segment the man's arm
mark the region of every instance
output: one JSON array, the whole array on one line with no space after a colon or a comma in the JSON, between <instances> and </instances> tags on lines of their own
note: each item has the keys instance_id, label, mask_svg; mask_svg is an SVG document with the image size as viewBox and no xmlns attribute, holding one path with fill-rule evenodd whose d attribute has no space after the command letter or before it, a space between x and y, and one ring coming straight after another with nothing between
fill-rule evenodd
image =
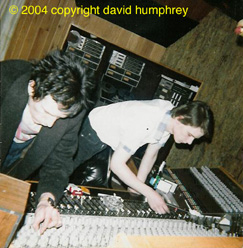
<instances>
[{"instance_id":1,"label":"man's arm","mask_svg":"<svg viewBox=\"0 0 243 248\"><path fill-rule=\"evenodd\" d=\"M35 212L35 218L33 223L33 227L36 231L39 230L40 234L43 234L46 229L49 228L55 227L57 228L61 226L62 224L60 216L60 214L56 208L50 203L50 199L52 199L55 203L55 199L54 195L49 192L46 192L41 195L38 202L37 208Z\"/></svg>"},{"instance_id":2,"label":"man's arm","mask_svg":"<svg viewBox=\"0 0 243 248\"><path fill-rule=\"evenodd\" d=\"M122 146L119 146L112 156L110 168L124 183L138 192L144 195L147 199L150 206L155 212L163 214L164 213L169 212L169 210L164 200L158 193L148 186L142 181L136 177L128 167L126 163L130 157L130 154L125 151ZM141 173L143 178L145 172L139 172Z\"/></svg>"},{"instance_id":3,"label":"man's arm","mask_svg":"<svg viewBox=\"0 0 243 248\"><path fill-rule=\"evenodd\" d=\"M35 219L33 225L34 228L42 233L48 228L61 226L61 218L58 210L51 206L47 199L50 197L57 203L61 197L64 189L68 183L69 177L74 169L73 157L75 153L77 148L78 138L78 131L81 124L84 113L77 116L68 120L61 120L64 121L69 121L69 124L64 134L59 141L57 146L55 148L50 154L47 160L43 164L39 173L40 179L37 190L37 194L38 202L37 208L35 212Z\"/></svg>"},{"instance_id":4,"label":"man's arm","mask_svg":"<svg viewBox=\"0 0 243 248\"><path fill-rule=\"evenodd\" d=\"M140 181L145 182L147 177L153 166L156 160L160 146L159 146L156 144L149 144L142 159L139 167L137 176Z\"/></svg>"}]
</instances>

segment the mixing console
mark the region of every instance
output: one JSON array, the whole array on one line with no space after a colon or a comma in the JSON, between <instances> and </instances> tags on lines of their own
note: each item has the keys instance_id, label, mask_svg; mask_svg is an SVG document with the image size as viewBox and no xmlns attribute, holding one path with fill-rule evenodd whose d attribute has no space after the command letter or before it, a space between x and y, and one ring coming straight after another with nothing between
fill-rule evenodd
<instances>
[{"instance_id":1,"label":"mixing console","mask_svg":"<svg viewBox=\"0 0 243 248\"><path fill-rule=\"evenodd\" d=\"M169 205L170 213L165 215L155 213L149 206L147 202L143 200L131 199L124 199L117 195L129 195L129 193L121 192L116 192L116 195L109 194L105 194L94 196L82 196L82 197L70 195L67 191L65 193L57 207L61 214L87 215L106 216L132 217L152 218L175 219L186 219L191 218L187 211L171 205ZM30 212L34 212L35 208L35 194L31 193L31 200L27 210ZM91 193L95 193L94 189Z\"/></svg>"},{"instance_id":2,"label":"mixing console","mask_svg":"<svg viewBox=\"0 0 243 248\"><path fill-rule=\"evenodd\" d=\"M204 166L200 168L191 167L190 169L169 169L168 171L171 177L178 185L180 190L183 194L185 199L189 202L193 209L197 210L201 213L207 214L208 213L216 213L243 214L243 193L242 188L231 180L221 169L217 168L210 169Z\"/></svg>"},{"instance_id":3,"label":"mixing console","mask_svg":"<svg viewBox=\"0 0 243 248\"><path fill-rule=\"evenodd\" d=\"M233 194L233 192L217 177L216 176L209 168L205 166L201 168L202 172L201 174L195 167L191 167L190 170L192 173L199 181L202 185L222 208L224 212L233 213L243 213L243 202L241 202L237 196Z\"/></svg>"},{"instance_id":4,"label":"mixing console","mask_svg":"<svg viewBox=\"0 0 243 248\"><path fill-rule=\"evenodd\" d=\"M113 241L117 234L122 233L127 235L150 236L200 236L223 237L227 236L226 232L219 232L219 229L215 228L208 229L200 225L182 220L139 218L130 217L132 218L109 217L105 216L84 216L64 215L62 216L63 222L63 226L58 229L48 229L41 237L30 227L33 220L33 214L28 214L24 226L18 233L17 237L13 243L14 247L18 248L33 247L41 247L45 248L54 247L107 247L112 244Z\"/></svg>"},{"instance_id":5,"label":"mixing console","mask_svg":"<svg viewBox=\"0 0 243 248\"><path fill-rule=\"evenodd\" d=\"M193 168L187 169L168 169L166 173L178 186L173 194L163 195L171 212L163 215L154 212L149 206L145 199L141 196L134 195L125 191L119 191L94 188L90 188L90 195L78 195L74 196L68 191L64 192L63 196L57 207L62 216L63 226L58 229L48 229L44 234L40 236L32 229L31 224L33 221L33 214L35 210L35 192L31 192L27 209L28 213L22 226L13 242L14 247L28 248L29 247L68 247L72 248L77 247L108 247L113 241L117 234L122 233L127 235L150 236L197 236L220 237L239 237L243 236L243 224L242 201L240 200L242 195L242 189L235 184L218 169L211 170L205 166L200 169ZM225 205L227 201L231 201L229 205Z\"/></svg>"}]
</instances>

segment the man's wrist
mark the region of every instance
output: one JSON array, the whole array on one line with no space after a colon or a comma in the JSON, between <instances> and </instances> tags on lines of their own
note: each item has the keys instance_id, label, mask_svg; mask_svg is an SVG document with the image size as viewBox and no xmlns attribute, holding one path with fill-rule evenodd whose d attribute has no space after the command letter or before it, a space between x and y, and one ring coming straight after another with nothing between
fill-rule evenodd
<instances>
[{"instance_id":1,"label":"man's wrist","mask_svg":"<svg viewBox=\"0 0 243 248\"><path fill-rule=\"evenodd\" d=\"M50 206L55 207L56 207L55 197L50 193L43 193L39 199L39 201L38 206L44 204L48 203Z\"/></svg>"},{"instance_id":2,"label":"man's wrist","mask_svg":"<svg viewBox=\"0 0 243 248\"><path fill-rule=\"evenodd\" d=\"M54 201L50 196L47 200L49 204L53 207L56 207L55 199Z\"/></svg>"},{"instance_id":3,"label":"man's wrist","mask_svg":"<svg viewBox=\"0 0 243 248\"><path fill-rule=\"evenodd\" d=\"M154 190L154 188L153 190L150 186L144 185L147 186L143 189L142 193L143 192L142 194L147 198L152 194L153 194Z\"/></svg>"}]
</instances>

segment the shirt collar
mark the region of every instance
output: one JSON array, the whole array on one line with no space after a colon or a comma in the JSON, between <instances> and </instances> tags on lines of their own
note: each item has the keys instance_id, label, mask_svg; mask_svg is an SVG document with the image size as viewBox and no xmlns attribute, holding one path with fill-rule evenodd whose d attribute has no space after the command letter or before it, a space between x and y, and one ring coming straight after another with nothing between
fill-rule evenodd
<instances>
[{"instance_id":1,"label":"shirt collar","mask_svg":"<svg viewBox=\"0 0 243 248\"><path fill-rule=\"evenodd\" d=\"M164 133L166 130L168 124L171 118L171 112L170 110L166 112L163 117L161 122L159 124L155 134L155 139L159 141L162 137Z\"/></svg>"}]
</instances>

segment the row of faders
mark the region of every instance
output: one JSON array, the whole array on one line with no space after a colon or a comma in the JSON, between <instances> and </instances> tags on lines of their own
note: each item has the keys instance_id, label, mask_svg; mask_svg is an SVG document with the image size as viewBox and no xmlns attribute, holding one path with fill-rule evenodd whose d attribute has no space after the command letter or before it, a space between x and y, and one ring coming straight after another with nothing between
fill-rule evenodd
<instances>
[{"instance_id":1,"label":"row of faders","mask_svg":"<svg viewBox=\"0 0 243 248\"><path fill-rule=\"evenodd\" d=\"M62 215L63 226L58 229L48 229L43 235L39 235L31 226L35 214L27 214L24 225L17 234L17 236L13 242L13 246L16 248L29 248L33 247L38 248L68 247L72 248L76 247L80 248L93 247L107 247L113 243L115 238L118 234L134 235L139 236L180 236L223 237L227 236L226 232L221 232L216 228L207 229L204 226L182 220L165 219L143 218L137 218L133 217L127 218L118 217L96 216L66 215Z\"/></svg>"},{"instance_id":2,"label":"row of faders","mask_svg":"<svg viewBox=\"0 0 243 248\"><path fill-rule=\"evenodd\" d=\"M220 180L208 167L204 166L202 167L201 168L201 174L198 169L194 167L191 167L190 170L193 174L200 182L216 201L226 213L243 213L243 202Z\"/></svg>"},{"instance_id":3,"label":"row of faders","mask_svg":"<svg viewBox=\"0 0 243 248\"><path fill-rule=\"evenodd\" d=\"M146 201L139 199L129 199L130 195L127 191L123 197L121 197L122 193L118 191L112 195L105 193L95 192L91 191L91 196L74 196L66 191L63 197L57 207L62 217L63 224L61 228L57 229L49 229L41 236L33 230L32 226L35 208L35 193L31 192L28 207L29 212L26 216L25 222L18 232L13 244L15 248L26 248L33 247L38 248L43 247L47 248L60 247L68 247L72 248L77 247L107 247L111 245L117 235L120 234L140 236L177 236L226 237L237 236L239 232L234 230L230 232L221 228L214 219L203 218L200 223L187 212L180 208L169 205L170 210L170 214L161 215L156 213L151 209Z\"/></svg>"}]
</instances>

